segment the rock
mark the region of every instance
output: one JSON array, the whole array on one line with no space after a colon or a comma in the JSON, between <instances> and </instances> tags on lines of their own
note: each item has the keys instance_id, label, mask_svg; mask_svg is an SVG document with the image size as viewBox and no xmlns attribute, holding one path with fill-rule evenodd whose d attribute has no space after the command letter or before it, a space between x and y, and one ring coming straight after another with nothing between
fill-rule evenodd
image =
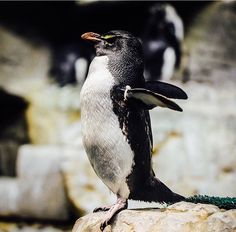
<instances>
[{"instance_id":1,"label":"rock","mask_svg":"<svg viewBox=\"0 0 236 232\"><path fill-rule=\"evenodd\" d=\"M42 42L38 43L31 43L26 39L0 25L0 42L1 46L0 59L0 86L9 92L13 93L26 98L40 86L46 81L47 73L49 68L50 62L50 53L48 48L46 44Z\"/></svg>"},{"instance_id":2,"label":"rock","mask_svg":"<svg viewBox=\"0 0 236 232\"><path fill-rule=\"evenodd\" d=\"M63 151L60 147L38 146L26 145L21 147L18 155L17 168L17 178L0 178L0 216L13 216L43 219L47 219L59 221L60 220L68 220L70 216L70 209L64 188L63 179L61 173L61 164L63 160Z\"/></svg>"},{"instance_id":3,"label":"rock","mask_svg":"<svg viewBox=\"0 0 236 232\"><path fill-rule=\"evenodd\" d=\"M69 219L69 208L65 192L63 186L63 181L61 173L61 164L63 161L63 153L61 148L52 146L35 146L25 145L20 148L17 169L17 173L19 185L19 194L22 196L18 206L21 214L37 218L41 218L59 220L65 220Z\"/></svg>"},{"instance_id":4,"label":"rock","mask_svg":"<svg viewBox=\"0 0 236 232\"><path fill-rule=\"evenodd\" d=\"M189 66L191 74L191 79L203 83L209 83L222 88L226 87L230 84L236 84L235 74L236 70L235 60L236 62L236 53L235 48L236 32L234 29L236 26L236 3L233 1L227 3L220 1L222 2L213 2L203 9L201 13L195 17L186 37L185 44L190 50L190 61Z\"/></svg>"},{"instance_id":5,"label":"rock","mask_svg":"<svg viewBox=\"0 0 236 232\"><path fill-rule=\"evenodd\" d=\"M105 230L106 232L110 231L115 232L129 232L133 231L138 232L151 232L155 231L162 232L213 232L223 232L221 231L234 232L236 229L236 210L231 210L227 211L221 210L217 207L212 205L196 204L180 202L163 209L154 209L132 210L125 210L120 212L115 218L111 226L107 226ZM99 227L105 212L100 212L87 215L77 220L72 231L73 232L83 232L87 231L94 232L100 231Z\"/></svg>"},{"instance_id":6,"label":"rock","mask_svg":"<svg viewBox=\"0 0 236 232\"><path fill-rule=\"evenodd\" d=\"M46 224L34 223L26 223L22 222L17 224L16 223L8 222L1 222L0 220L0 231L3 232L70 232L71 230L71 226L55 226Z\"/></svg>"},{"instance_id":7,"label":"rock","mask_svg":"<svg viewBox=\"0 0 236 232\"><path fill-rule=\"evenodd\" d=\"M40 85L29 95L27 99L29 99L31 104L27 112L27 118L29 126L29 133L32 143L37 144L62 144L75 145L77 140L81 138L79 137L75 138L77 134L76 134L73 139L68 139L67 134L73 134L76 128L76 124L80 118L79 102L80 86L66 86L62 88L55 85L43 82L41 86Z\"/></svg>"},{"instance_id":8,"label":"rock","mask_svg":"<svg viewBox=\"0 0 236 232\"><path fill-rule=\"evenodd\" d=\"M18 210L18 198L19 188L18 183L15 178L6 177L2 177L1 179L0 177L0 200L1 198L0 205L0 216L14 216L17 214Z\"/></svg>"},{"instance_id":9,"label":"rock","mask_svg":"<svg viewBox=\"0 0 236 232\"><path fill-rule=\"evenodd\" d=\"M79 107L79 96L81 86L66 86L62 88L49 81L49 76L48 72L51 62L50 63L51 52L47 43L43 40L39 40L40 42L29 43L26 39L1 26L0 27L0 42L1 46L0 57L0 87L7 91L25 99L29 104L26 114L30 142L34 144L53 144L66 143L63 140L63 136L75 122L79 120L80 116Z\"/></svg>"},{"instance_id":10,"label":"rock","mask_svg":"<svg viewBox=\"0 0 236 232\"><path fill-rule=\"evenodd\" d=\"M236 149L236 139L235 135L236 123L235 101L236 97L235 89L234 85L226 89L217 88L210 85L204 85L194 82L185 84L184 88L189 96L189 101L180 104L183 106L184 112L180 114L157 109L151 112L152 125L154 138L154 143L158 151L153 157L153 161L154 169L160 179L174 190L186 196L196 194L206 194L218 196L236 196L236 190L234 182L236 176L236 157L235 153Z\"/></svg>"}]
</instances>

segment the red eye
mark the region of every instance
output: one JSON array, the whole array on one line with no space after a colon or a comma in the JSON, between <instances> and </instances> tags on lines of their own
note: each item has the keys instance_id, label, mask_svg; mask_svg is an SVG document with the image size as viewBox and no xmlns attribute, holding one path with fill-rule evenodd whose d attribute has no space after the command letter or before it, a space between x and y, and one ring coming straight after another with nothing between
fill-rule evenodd
<instances>
[{"instance_id":1,"label":"red eye","mask_svg":"<svg viewBox=\"0 0 236 232\"><path fill-rule=\"evenodd\" d=\"M106 41L111 44L112 44L116 41L116 37L112 37L106 40Z\"/></svg>"}]
</instances>

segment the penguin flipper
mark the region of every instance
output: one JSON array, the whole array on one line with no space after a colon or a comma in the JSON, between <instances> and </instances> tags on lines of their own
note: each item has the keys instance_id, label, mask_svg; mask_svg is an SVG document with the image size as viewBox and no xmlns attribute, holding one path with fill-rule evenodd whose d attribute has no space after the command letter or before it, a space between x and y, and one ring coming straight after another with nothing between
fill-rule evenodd
<instances>
[{"instance_id":1,"label":"penguin flipper","mask_svg":"<svg viewBox=\"0 0 236 232\"><path fill-rule=\"evenodd\" d=\"M146 82L145 83L145 89L149 90L158 94L160 94L168 98L179 99L187 99L188 97L186 93L180 88L174 85L168 83L157 81L148 81Z\"/></svg>"},{"instance_id":2,"label":"penguin flipper","mask_svg":"<svg viewBox=\"0 0 236 232\"><path fill-rule=\"evenodd\" d=\"M143 107L150 110L158 106L168 108L177 111L183 111L176 103L170 100L166 97L160 94L158 94L149 90L141 88L135 88L133 89L129 88L125 90L125 95L124 93L125 99L133 99L137 100L142 103Z\"/></svg>"}]
</instances>

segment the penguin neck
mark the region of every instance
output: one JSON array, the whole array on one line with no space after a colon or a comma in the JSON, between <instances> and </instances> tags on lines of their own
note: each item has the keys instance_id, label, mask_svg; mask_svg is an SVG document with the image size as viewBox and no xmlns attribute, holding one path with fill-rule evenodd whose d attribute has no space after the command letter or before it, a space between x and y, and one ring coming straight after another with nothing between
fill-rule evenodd
<instances>
[{"instance_id":1,"label":"penguin neck","mask_svg":"<svg viewBox=\"0 0 236 232\"><path fill-rule=\"evenodd\" d=\"M108 68L111 73L114 77L115 79L115 83L118 85L130 85L133 87L142 85L144 81L143 75L144 67L142 55L141 57L140 54L135 54L135 52L130 53L128 52L124 52L124 51L117 54L112 54L108 55L109 60L108 63Z\"/></svg>"}]
</instances>

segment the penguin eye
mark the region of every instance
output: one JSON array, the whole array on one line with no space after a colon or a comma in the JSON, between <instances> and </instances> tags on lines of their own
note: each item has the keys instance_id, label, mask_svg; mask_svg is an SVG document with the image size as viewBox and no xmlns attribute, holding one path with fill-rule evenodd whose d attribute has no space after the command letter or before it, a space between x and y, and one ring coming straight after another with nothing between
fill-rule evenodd
<instances>
[{"instance_id":1,"label":"penguin eye","mask_svg":"<svg viewBox=\"0 0 236 232\"><path fill-rule=\"evenodd\" d=\"M113 37L108 39L107 40L108 43L113 44L115 42L116 38L117 37Z\"/></svg>"},{"instance_id":2,"label":"penguin eye","mask_svg":"<svg viewBox=\"0 0 236 232\"><path fill-rule=\"evenodd\" d=\"M115 35L104 35L106 36L102 36L102 39L106 40L105 41L106 46L107 45L111 45L114 44L115 41L117 36Z\"/></svg>"}]
</instances>

